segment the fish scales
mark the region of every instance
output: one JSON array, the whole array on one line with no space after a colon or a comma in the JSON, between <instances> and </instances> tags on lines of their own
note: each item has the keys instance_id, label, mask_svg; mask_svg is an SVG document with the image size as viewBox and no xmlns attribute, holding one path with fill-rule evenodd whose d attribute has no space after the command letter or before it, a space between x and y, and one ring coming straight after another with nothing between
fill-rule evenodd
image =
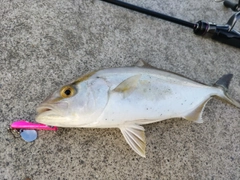
<instances>
[{"instance_id":1,"label":"fish scales","mask_svg":"<svg viewBox=\"0 0 240 180\"><path fill-rule=\"evenodd\" d=\"M109 95L108 102L101 116L95 122L93 126L100 127L111 127L117 124L125 123L135 121L136 124L138 120L142 122L138 124L147 124L148 122L159 121L166 119L177 117L183 117L193 110L213 95L221 95L222 91L218 88L208 86L194 82L188 79L181 78L181 80L175 78L176 75L172 75L172 77L166 76L171 73L164 72L160 74L158 70L152 69L145 69L144 71L140 68L137 67L133 68L120 68L100 71L93 76L96 76L105 79L111 86L109 87L112 92ZM133 81L137 81L137 86L132 88L134 90L125 93L113 91L117 86L126 79L133 83ZM131 79L127 79L136 76L138 78ZM141 120L146 119L145 123ZM122 108L118 108L120 104Z\"/></svg>"}]
</instances>

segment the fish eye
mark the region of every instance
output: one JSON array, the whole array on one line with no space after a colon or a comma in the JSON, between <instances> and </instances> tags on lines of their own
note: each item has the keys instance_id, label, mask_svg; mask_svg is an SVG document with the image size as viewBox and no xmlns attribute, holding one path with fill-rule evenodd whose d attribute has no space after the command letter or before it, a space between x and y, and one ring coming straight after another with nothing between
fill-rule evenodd
<instances>
[{"instance_id":1,"label":"fish eye","mask_svg":"<svg viewBox=\"0 0 240 180\"><path fill-rule=\"evenodd\" d=\"M75 89L73 87L69 86L66 86L62 88L60 92L61 97L66 98L73 96L75 93Z\"/></svg>"},{"instance_id":2,"label":"fish eye","mask_svg":"<svg viewBox=\"0 0 240 180\"><path fill-rule=\"evenodd\" d=\"M68 89L63 93L68 96L71 94L71 90L69 89Z\"/></svg>"}]
</instances>

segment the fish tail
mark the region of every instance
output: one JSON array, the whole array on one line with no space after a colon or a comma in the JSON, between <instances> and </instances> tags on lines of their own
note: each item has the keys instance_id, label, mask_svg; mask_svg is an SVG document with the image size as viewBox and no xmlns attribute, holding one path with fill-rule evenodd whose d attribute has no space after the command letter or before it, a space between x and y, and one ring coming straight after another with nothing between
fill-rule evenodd
<instances>
[{"instance_id":1,"label":"fish tail","mask_svg":"<svg viewBox=\"0 0 240 180\"><path fill-rule=\"evenodd\" d=\"M217 81L216 82L213 86L220 88L223 90L223 95L220 96L221 99L232 105L238 107L236 108L240 108L240 103L229 96L228 91L229 86L232 78L233 76L233 74L227 74L225 75L224 75Z\"/></svg>"}]
</instances>

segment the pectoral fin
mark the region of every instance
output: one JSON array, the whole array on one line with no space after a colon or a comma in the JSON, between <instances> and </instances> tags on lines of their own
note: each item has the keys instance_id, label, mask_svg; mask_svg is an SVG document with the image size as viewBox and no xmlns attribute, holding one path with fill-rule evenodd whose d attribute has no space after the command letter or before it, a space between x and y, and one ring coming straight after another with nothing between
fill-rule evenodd
<instances>
[{"instance_id":1,"label":"pectoral fin","mask_svg":"<svg viewBox=\"0 0 240 180\"><path fill-rule=\"evenodd\" d=\"M183 117L186 119L191 121L195 121L197 123L203 123L202 117L203 111L205 107L205 106L207 103L211 98L210 98L205 101L199 106L191 112L185 116Z\"/></svg>"},{"instance_id":2,"label":"pectoral fin","mask_svg":"<svg viewBox=\"0 0 240 180\"><path fill-rule=\"evenodd\" d=\"M124 95L124 97L134 91L137 87L139 80L141 76L141 74L140 74L138 75L137 75L130 77L129 78L125 80L116 87L113 91L113 92L117 92L125 94Z\"/></svg>"},{"instance_id":3,"label":"pectoral fin","mask_svg":"<svg viewBox=\"0 0 240 180\"><path fill-rule=\"evenodd\" d=\"M146 143L144 129L142 126L136 125L127 125L129 126L124 126L120 127L120 129L125 139L132 149L138 154L143 157L145 157L145 153Z\"/></svg>"}]
</instances>

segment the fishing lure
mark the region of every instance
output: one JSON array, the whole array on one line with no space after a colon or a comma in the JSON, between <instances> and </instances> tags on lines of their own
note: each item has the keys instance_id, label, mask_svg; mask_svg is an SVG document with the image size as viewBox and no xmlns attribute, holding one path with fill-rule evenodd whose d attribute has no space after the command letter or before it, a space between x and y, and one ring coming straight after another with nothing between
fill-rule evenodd
<instances>
[{"instance_id":1,"label":"fishing lure","mask_svg":"<svg viewBox=\"0 0 240 180\"><path fill-rule=\"evenodd\" d=\"M24 120L18 120L14 122L10 125L9 131L16 137L20 137L27 142L31 142L35 140L36 140L37 136L37 131L35 130L41 130L56 131L58 129L57 127L44 125L45 124L34 123Z\"/></svg>"}]
</instances>

